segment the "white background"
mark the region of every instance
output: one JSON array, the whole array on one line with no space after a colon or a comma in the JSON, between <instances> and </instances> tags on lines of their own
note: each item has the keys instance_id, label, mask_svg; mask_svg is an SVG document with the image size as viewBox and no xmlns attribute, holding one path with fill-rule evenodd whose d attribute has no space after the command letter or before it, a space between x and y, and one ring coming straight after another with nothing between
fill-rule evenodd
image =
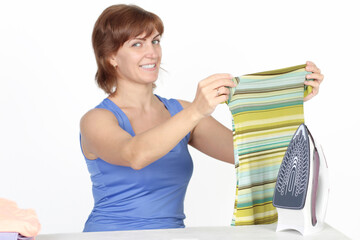
<instances>
[{"instance_id":1,"label":"white background","mask_svg":"<svg viewBox=\"0 0 360 240\"><path fill-rule=\"evenodd\" d=\"M193 101L198 81L214 73L227 72L235 76L301 64L308 60L314 61L325 75L320 94L305 105L305 120L314 136L322 143L328 163L331 177L331 192L326 220L331 225L354 239L360 239L359 229L359 180L360 118L358 112L360 100L359 58L360 54L359 18L357 1L276 1L133 1L124 3L134 3L161 16L165 26L165 32L162 40L163 54L162 66L168 72L161 72L156 93L164 97ZM97 105L106 95L95 85L94 78L96 67L91 42L92 28L97 18L106 7L121 2L115 1L21 1L0 2L0 196L16 201L21 208L32 208L36 210L42 225L41 233L80 232L93 204L90 179L79 145L79 120L84 113ZM191 149L195 168L188 190L185 204L186 226L228 226L231 222L235 192L235 171L232 165L219 162ZM231 116L226 105L220 105L212 115L225 125L231 128Z\"/></svg>"}]
</instances>

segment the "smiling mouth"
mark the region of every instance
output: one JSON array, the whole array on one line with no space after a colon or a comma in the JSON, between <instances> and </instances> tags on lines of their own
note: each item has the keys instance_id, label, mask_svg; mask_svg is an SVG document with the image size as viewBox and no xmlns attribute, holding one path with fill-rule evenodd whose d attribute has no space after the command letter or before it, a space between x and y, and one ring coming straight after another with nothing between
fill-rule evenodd
<instances>
[{"instance_id":1,"label":"smiling mouth","mask_svg":"<svg viewBox=\"0 0 360 240\"><path fill-rule=\"evenodd\" d=\"M140 65L141 68L146 69L150 69L148 70L153 69L156 67L156 64L146 64L144 65Z\"/></svg>"}]
</instances>

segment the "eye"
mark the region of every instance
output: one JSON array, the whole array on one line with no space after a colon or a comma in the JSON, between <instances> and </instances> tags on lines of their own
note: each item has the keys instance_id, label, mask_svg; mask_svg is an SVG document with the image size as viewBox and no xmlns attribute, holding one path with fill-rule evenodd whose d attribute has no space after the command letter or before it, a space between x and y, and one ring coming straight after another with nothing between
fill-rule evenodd
<instances>
[{"instance_id":1,"label":"eye","mask_svg":"<svg viewBox=\"0 0 360 240\"><path fill-rule=\"evenodd\" d=\"M152 41L152 43L158 45L156 44L160 44L160 40L158 39L156 39Z\"/></svg>"},{"instance_id":2,"label":"eye","mask_svg":"<svg viewBox=\"0 0 360 240\"><path fill-rule=\"evenodd\" d=\"M132 44L132 47L140 47L141 45L141 43L139 42L135 42L137 43Z\"/></svg>"}]
</instances>

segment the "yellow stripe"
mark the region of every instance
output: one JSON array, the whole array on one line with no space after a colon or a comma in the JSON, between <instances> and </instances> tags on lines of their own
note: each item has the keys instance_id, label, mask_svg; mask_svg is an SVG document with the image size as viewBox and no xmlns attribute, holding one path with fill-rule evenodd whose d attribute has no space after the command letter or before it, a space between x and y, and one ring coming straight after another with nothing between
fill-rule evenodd
<instances>
[{"instance_id":1,"label":"yellow stripe","mask_svg":"<svg viewBox=\"0 0 360 240\"><path fill-rule=\"evenodd\" d=\"M275 207L273 207L272 202L268 202L271 204L267 204L263 206L257 206L255 205L254 207L246 209L237 209L236 213L233 215L235 215L235 219L246 219L246 217L254 215L254 216L263 217L270 215L273 215L277 213Z\"/></svg>"},{"instance_id":2,"label":"yellow stripe","mask_svg":"<svg viewBox=\"0 0 360 240\"><path fill-rule=\"evenodd\" d=\"M262 190L266 190L274 188L275 184L276 183L269 183L267 184L260 185L258 186L254 186L249 188L243 189L237 189L237 193L242 194L248 194L254 192L260 191Z\"/></svg>"},{"instance_id":3,"label":"yellow stripe","mask_svg":"<svg viewBox=\"0 0 360 240\"><path fill-rule=\"evenodd\" d=\"M256 131L258 129L268 129L275 128L280 125L280 126L283 125L289 126L294 125L299 125L304 122L303 119L298 118L298 116L295 117L291 117L293 118L286 120L286 117L283 118L281 122L276 122L276 120L272 120L266 123L262 123L259 121L257 125L253 124L253 125L248 122L246 125L241 126L241 130L240 128L239 131L236 131L238 135L239 134L243 131L246 132L252 131Z\"/></svg>"},{"instance_id":4,"label":"yellow stripe","mask_svg":"<svg viewBox=\"0 0 360 240\"><path fill-rule=\"evenodd\" d=\"M299 119L300 118L303 119L303 106L301 105L295 105L297 106L292 106L274 109L264 110L241 112L233 115L235 123L235 124L239 124L241 125L240 121L242 122L246 122L250 121L255 123L256 121L260 122L263 120L277 119L278 116L286 117L289 115L297 115ZM258 119L254 121L253 119ZM234 126L238 126L240 125L236 125Z\"/></svg>"},{"instance_id":5,"label":"yellow stripe","mask_svg":"<svg viewBox=\"0 0 360 240\"><path fill-rule=\"evenodd\" d=\"M240 77L242 78L251 79L267 79L279 76L284 75L284 74L285 73L279 73L281 74L271 75L244 75ZM305 71L305 68L302 68L294 71L286 72L285 74ZM241 83L241 78L240 80Z\"/></svg>"}]
</instances>

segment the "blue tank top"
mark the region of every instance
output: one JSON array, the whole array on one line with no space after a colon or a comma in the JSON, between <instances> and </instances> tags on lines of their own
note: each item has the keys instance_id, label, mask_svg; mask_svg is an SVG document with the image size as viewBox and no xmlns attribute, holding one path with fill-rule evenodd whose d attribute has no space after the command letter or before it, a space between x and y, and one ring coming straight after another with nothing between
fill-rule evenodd
<instances>
[{"instance_id":1,"label":"blue tank top","mask_svg":"<svg viewBox=\"0 0 360 240\"><path fill-rule=\"evenodd\" d=\"M189 133L166 155L140 170L135 170L130 167L120 166L111 164L99 158L92 160L85 158L92 182L92 189L94 200L94 207L85 224L83 232L98 231L108 231L131 230L150 229L179 228L184 227L184 200L187 187L193 172L193 162L188 150ZM122 110L111 100L106 98L95 108L103 108L112 112L116 117L121 128L128 132L131 136L135 135L129 120ZM176 99L166 99L156 95L165 106L172 116L184 109Z\"/></svg>"}]
</instances>

